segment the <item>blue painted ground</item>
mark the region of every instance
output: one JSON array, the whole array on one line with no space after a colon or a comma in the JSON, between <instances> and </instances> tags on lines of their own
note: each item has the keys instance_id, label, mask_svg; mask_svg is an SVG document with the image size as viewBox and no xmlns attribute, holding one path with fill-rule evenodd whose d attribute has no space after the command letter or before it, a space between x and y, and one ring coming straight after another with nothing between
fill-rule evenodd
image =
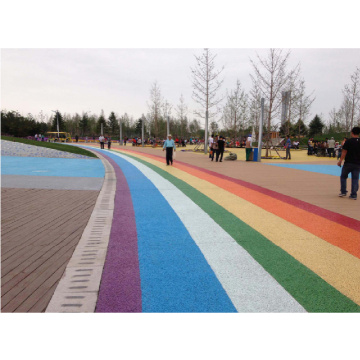
<instances>
[{"instance_id":1,"label":"blue painted ground","mask_svg":"<svg viewBox=\"0 0 360 360\"><path fill-rule=\"evenodd\" d=\"M341 174L341 169L339 166L335 165L327 165L305 164L282 164L268 163L265 165L270 165L275 166L289 168L306 171L336 176L339 177Z\"/></svg>"},{"instance_id":2,"label":"blue painted ground","mask_svg":"<svg viewBox=\"0 0 360 360\"><path fill-rule=\"evenodd\" d=\"M157 188L134 166L125 160L113 154L106 152L120 167L126 177L132 197L136 221L142 296L142 312L236 312L236 309L198 247L179 218Z\"/></svg>"},{"instance_id":3,"label":"blue painted ground","mask_svg":"<svg viewBox=\"0 0 360 360\"><path fill-rule=\"evenodd\" d=\"M1 156L1 173L4 175L23 175L46 176L80 177L105 177L105 172L101 159L76 159L54 158L5 156Z\"/></svg>"}]
</instances>

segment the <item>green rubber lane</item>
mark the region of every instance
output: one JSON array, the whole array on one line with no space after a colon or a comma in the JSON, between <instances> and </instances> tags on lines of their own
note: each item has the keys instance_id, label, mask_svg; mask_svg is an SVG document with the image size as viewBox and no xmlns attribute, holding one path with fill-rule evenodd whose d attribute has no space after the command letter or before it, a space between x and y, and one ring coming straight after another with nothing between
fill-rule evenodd
<instances>
[{"instance_id":1,"label":"green rubber lane","mask_svg":"<svg viewBox=\"0 0 360 360\"><path fill-rule=\"evenodd\" d=\"M147 166L172 183L208 214L217 223L227 232L273 277L309 312L323 312L327 313L344 312L360 312L360 307L350 299L329 284L316 274L286 252L263 236L248 225L200 192L185 182L177 178L165 171L143 160L131 155L127 154L125 155L134 159Z\"/></svg>"}]
</instances>

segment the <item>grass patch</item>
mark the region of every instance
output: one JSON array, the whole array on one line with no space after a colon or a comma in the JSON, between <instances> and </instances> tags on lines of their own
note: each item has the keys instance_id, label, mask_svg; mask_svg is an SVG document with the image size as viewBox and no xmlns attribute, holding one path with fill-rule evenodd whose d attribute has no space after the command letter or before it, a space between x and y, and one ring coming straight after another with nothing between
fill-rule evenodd
<instances>
[{"instance_id":1,"label":"grass patch","mask_svg":"<svg viewBox=\"0 0 360 360\"><path fill-rule=\"evenodd\" d=\"M3 140L17 142L26 144L53 149L65 152L92 157L97 158L97 156L93 153L89 151L79 147L66 144L62 143L55 143L38 141L25 139L23 138L18 138L5 136L1 136L2 141Z\"/></svg>"}]
</instances>

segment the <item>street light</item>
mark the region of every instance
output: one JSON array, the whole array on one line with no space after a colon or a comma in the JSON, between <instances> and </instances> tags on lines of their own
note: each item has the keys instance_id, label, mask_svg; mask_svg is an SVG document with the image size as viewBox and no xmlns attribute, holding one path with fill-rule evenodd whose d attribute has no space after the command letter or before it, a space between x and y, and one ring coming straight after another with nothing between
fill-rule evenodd
<instances>
[{"instance_id":1,"label":"street light","mask_svg":"<svg viewBox=\"0 0 360 360\"><path fill-rule=\"evenodd\" d=\"M58 142L59 140L59 127L58 114L58 110L54 111L55 110L51 110L51 111L56 113L57 121L57 126L58 138Z\"/></svg>"}]
</instances>

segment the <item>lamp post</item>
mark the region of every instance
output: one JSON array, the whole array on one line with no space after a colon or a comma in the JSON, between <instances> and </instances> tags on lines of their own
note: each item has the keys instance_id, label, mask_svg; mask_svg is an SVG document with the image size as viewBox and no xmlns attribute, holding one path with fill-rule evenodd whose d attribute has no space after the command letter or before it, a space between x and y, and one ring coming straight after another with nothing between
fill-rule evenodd
<instances>
[{"instance_id":1,"label":"lamp post","mask_svg":"<svg viewBox=\"0 0 360 360\"><path fill-rule=\"evenodd\" d=\"M145 120L144 116L142 116L142 147L144 147L144 124Z\"/></svg>"},{"instance_id":2,"label":"lamp post","mask_svg":"<svg viewBox=\"0 0 360 360\"><path fill-rule=\"evenodd\" d=\"M261 115L259 127L259 131L258 146L258 157L257 161L260 162L261 162L261 156L262 144L263 132L264 114L264 103L265 99L263 98L261 98Z\"/></svg>"},{"instance_id":3,"label":"lamp post","mask_svg":"<svg viewBox=\"0 0 360 360\"><path fill-rule=\"evenodd\" d=\"M208 119L209 115L208 111L206 111L205 116L205 131L204 148L204 154L207 154L208 140Z\"/></svg>"},{"instance_id":4,"label":"lamp post","mask_svg":"<svg viewBox=\"0 0 360 360\"><path fill-rule=\"evenodd\" d=\"M56 113L57 122L57 126L58 138L58 142L59 140L59 127L58 114L58 110L54 111L55 110L51 110L51 111Z\"/></svg>"},{"instance_id":5,"label":"lamp post","mask_svg":"<svg viewBox=\"0 0 360 360\"><path fill-rule=\"evenodd\" d=\"M122 130L122 118L120 115L119 122L120 138L120 142L119 142L122 147L123 143Z\"/></svg>"}]
</instances>

